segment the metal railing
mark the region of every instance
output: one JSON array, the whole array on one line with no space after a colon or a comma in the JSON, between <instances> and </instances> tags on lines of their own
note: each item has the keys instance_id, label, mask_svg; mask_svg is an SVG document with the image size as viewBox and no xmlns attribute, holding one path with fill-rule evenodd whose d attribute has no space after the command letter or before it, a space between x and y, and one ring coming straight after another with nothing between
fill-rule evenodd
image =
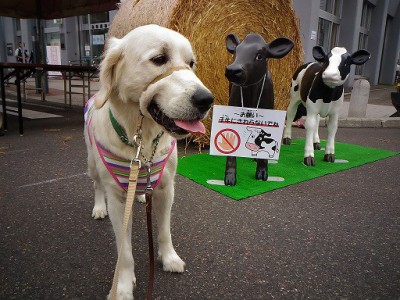
<instances>
[{"instance_id":1,"label":"metal railing","mask_svg":"<svg viewBox=\"0 0 400 300\"><path fill-rule=\"evenodd\" d=\"M7 113L5 93L5 82L14 76L17 93L18 116L19 124L19 131L22 136L23 134L22 100L21 93L21 83L24 84L24 80L33 74L33 72L37 72L41 79L41 90L42 100L45 101L45 88L44 76L47 71L58 71L63 74L64 84L64 102L67 106L67 74L79 73L82 74L83 82L82 87L83 105L87 99L85 94L90 95L90 80L98 71L97 67L91 66L59 65L36 64L16 63L6 63L0 62L0 76L1 94L3 113L3 125L4 129L7 129ZM72 87L74 87L70 80L71 76L68 75L70 97L69 98L69 106L72 106L71 101ZM5 74L5 69L10 69L12 72ZM88 82L86 85L85 81L86 77Z\"/></svg>"}]
</instances>

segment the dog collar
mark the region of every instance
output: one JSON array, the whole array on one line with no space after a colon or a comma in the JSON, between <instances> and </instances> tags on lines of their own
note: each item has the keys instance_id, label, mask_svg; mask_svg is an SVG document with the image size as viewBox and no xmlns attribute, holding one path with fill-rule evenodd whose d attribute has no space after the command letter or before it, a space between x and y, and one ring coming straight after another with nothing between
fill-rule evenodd
<instances>
[{"instance_id":1,"label":"dog collar","mask_svg":"<svg viewBox=\"0 0 400 300\"><path fill-rule=\"evenodd\" d=\"M113 127L120 139L123 143L131 147L136 147L136 145L129 141L129 140L125 132L121 127L115 118L111 110L111 108L109 108L109 117ZM142 157L145 161L147 163L151 163L157 149L158 143L160 139L163 135L165 131L160 131L154 139L153 138L152 144L154 147L151 158L149 159L148 159L142 155ZM141 128L138 129L141 131Z\"/></svg>"},{"instance_id":2,"label":"dog collar","mask_svg":"<svg viewBox=\"0 0 400 300\"><path fill-rule=\"evenodd\" d=\"M122 142L127 145L131 147L134 147L134 144L130 142L124 131L120 126L114 116L111 110L111 108L109 108L109 117L112 125L115 131L119 137Z\"/></svg>"}]
</instances>

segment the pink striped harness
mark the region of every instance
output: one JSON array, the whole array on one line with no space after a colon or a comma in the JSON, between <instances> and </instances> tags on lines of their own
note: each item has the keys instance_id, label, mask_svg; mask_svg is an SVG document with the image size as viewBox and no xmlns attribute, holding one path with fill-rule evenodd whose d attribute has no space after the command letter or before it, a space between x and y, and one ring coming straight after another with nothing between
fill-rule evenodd
<instances>
[{"instance_id":1,"label":"pink striped harness","mask_svg":"<svg viewBox=\"0 0 400 300\"><path fill-rule=\"evenodd\" d=\"M130 160L126 160L111 152L97 141L96 138L91 136L90 129L94 107L94 96L87 101L84 110L84 118L87 129L87 133L91 144L93 139L96 145L99 155L110 174L122 189L127 190L129 182L130 164ZM158 160L154 162L151 168L151 175L150 177L152 188L156 188L159 183L168 159L172 153L177 142L174 140L171 145L161 150L161 156ZM142 166L139 171L139 173L136 191L136 195L144 194L147 184L147 170L146 166Z\"/></svg>"}]
</instances>

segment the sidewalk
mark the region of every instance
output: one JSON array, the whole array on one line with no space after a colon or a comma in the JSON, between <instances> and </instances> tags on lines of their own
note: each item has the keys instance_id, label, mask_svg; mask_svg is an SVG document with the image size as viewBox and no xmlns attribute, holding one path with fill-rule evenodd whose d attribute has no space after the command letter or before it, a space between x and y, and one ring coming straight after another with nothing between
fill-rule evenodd
<instances>
[{"instance_id":1,"label":"sidewalk","mask_svg":"<svg viewBox=\"0 0 400 300\"><path fill-rule=\"evenodd\" d=\"M395 86L379 85L371 87L370 96L367 108L366 116L363 118L349 118L348 113L351 93L345 93L345 101L339 122L339 127L400 127L400 118L388 117L397 111L392 105L390 93L395 91ZM46 104L69 105L69 95L67 94L66 104L64 97L64 81L59 77L49 77L49 92L46 96ZM35 78L28 78L26 85L26 92L27 102L42 102L40 94L36 93L35 88ZM77 107L83 107L85 102L89 98L87 88L85 97L81 94L71 94L71 105ZM99 90L100 84L97 77L90 80L91 96ZM10 83L6 90L6 94L16 96L16 89L14 85ZM75 78L72 82L73 85L82 84L82 79ZM73 87L71 92L78 93L82 93L82 88ZM326 127L326 122L322 118L320 125ZM22 90L22 96L24 99L24 93Z\"/></svg>"}]
</instances>

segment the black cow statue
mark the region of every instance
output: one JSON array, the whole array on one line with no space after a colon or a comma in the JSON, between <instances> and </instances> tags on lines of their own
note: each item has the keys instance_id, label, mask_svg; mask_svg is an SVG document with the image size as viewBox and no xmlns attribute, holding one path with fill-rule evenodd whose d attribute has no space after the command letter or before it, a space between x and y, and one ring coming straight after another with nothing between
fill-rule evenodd
<instances>
[{"instance_id":1,"label":"black cow statue","mask_svg":"<svg viewBox=\"0 0 400 300\"><path fill-rule=\"evenodd\" d=\"M226 68L225 76L230 82L229 87L230 91L229 104L231 106L268 109L274 109L274 96L273 85L268 68L268 58L282 58L291 51L294 45L291 40L283 37L276 39L267 44L260 35L252 33L246 36L242 43L235 34L229 34L226 39L226 46L229 53L234 54L234 62ZM228 155L226 163L225 176L224 181L225 185L236 185L236 157ZM268 161L265 159L257 159L256 179L266 181L268 178Z\"/></svg>"}]
</instances>

